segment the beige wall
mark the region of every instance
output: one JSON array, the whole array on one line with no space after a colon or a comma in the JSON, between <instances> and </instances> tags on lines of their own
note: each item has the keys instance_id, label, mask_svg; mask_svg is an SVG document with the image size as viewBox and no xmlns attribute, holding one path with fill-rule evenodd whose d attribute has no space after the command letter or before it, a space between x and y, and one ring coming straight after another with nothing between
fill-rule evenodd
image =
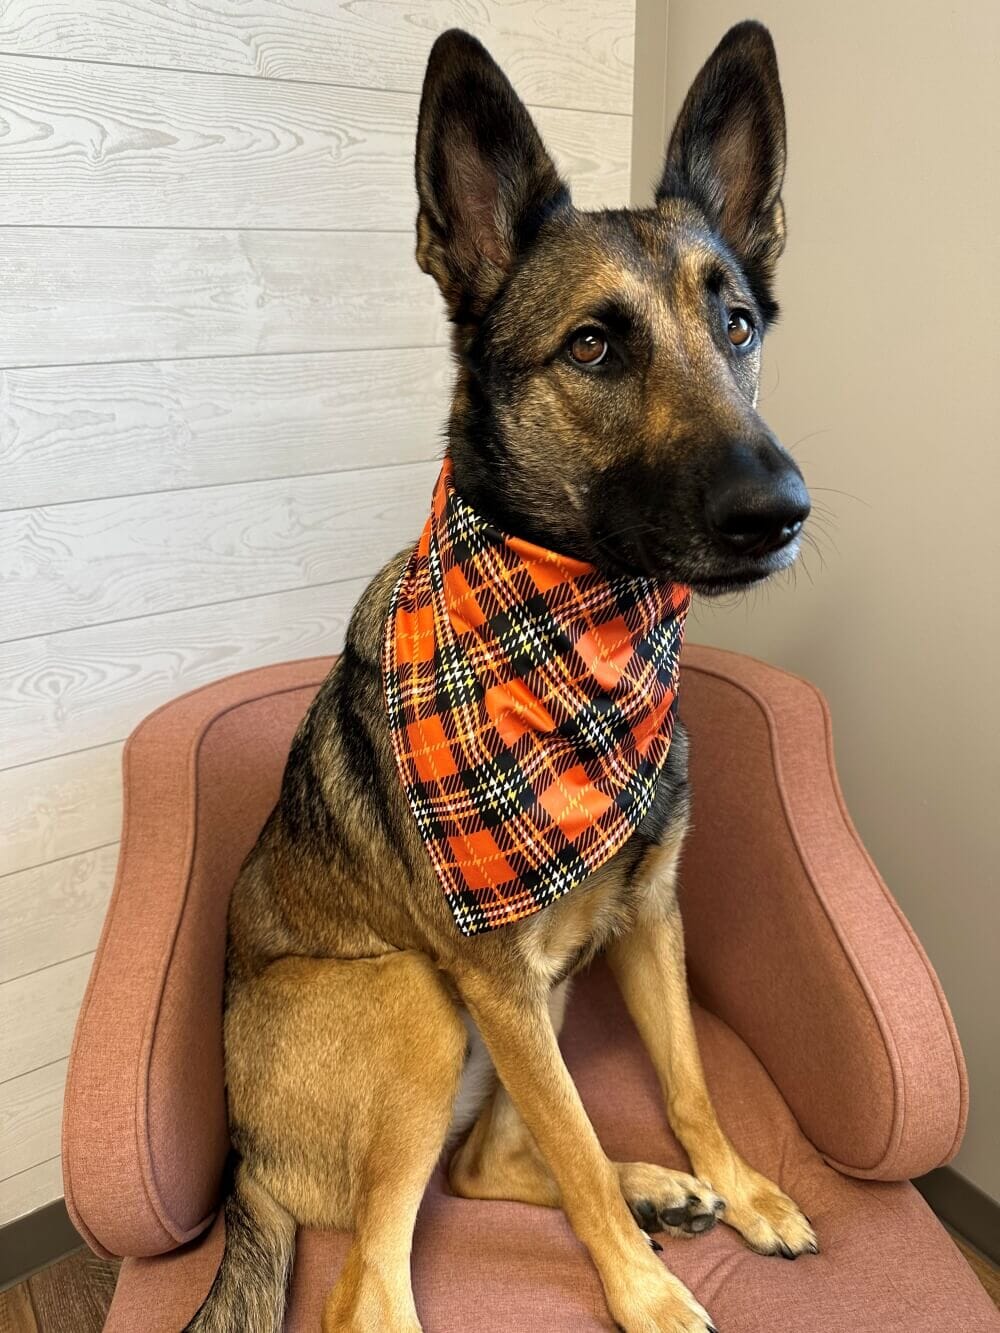
<instances>
[{"instance_id":1,"label":"beige wall","mask_svg":"<svg viewBox=\"0 0 1000 1333\"><path fill-rule=\"evenodd\" d=\"M839 770L858 828L931 955L954 1009L970 1068L973 1113L957 1168L992 1197L1000 1199L1000 885L998 879L1000 692L997 687L1000 454L997 426L1000 178L1000 5L968 0L946 5L908 0L840 0L835 4L758 0L752 12L770 26L777 44L789 121L789 170L785 195L790 237L778 285L785 313L766 350L761 409L801 462L817 503L813 527L822 555L807 550L796 580L731 605L702 609L692 630L695 640L746 650L819 682L832 704ZM671 123L695 70L728 26L748 14L746 0L669 0L666 114ZM639 190L651 177L650 155L659 109L637 99L635 168Z\"/></svg>"},{"instance_id":2,"label":"beige wall","mask_svg":"<svg viewBox=\"0 0 1000 1333\"><path fill-rule=\"evenodd\" d=\"M471 25L507 67L585 205L628 200L635 0L387 0L364 4L256 0L251 29L227 0L13 3L0 5L0 1129L0 1225L61 1195L59 1124L66 1053L114 873L119 832L121 741L160 702L206 681L267 662L334 651L365 579L421 525L434 475L447 396L446 330L435 288L413 262L412 144L422 70L433 36L451 24Z\"/></svg>"}]
</instances>

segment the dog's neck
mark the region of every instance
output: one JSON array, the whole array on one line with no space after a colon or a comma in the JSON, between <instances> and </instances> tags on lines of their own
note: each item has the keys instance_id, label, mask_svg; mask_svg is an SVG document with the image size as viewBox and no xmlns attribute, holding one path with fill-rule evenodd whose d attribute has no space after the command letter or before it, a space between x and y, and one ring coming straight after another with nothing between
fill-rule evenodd
<instances>
[{"instance_id":1,"label":"dog's neck","mask_svg":"<svg viewBox=\"0 0 1000 1333\"><path fill-rule=\"evenodd\" d=\"M593 554L565 521L565 509L550 494L531 504L537 484L524 476L515 452L509 448L485 394L469 375L462 377L454 396L447 435L455 489L474 509L499 530L560 554L586 561L592 560Z\"/></svg>"}]
</instances>

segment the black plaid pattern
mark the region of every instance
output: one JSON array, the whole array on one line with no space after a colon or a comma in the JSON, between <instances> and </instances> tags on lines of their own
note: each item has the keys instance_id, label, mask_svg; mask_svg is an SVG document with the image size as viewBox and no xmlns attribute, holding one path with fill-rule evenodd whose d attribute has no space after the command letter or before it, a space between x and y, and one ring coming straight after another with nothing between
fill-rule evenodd
<instances>
[{"instance_id":1,"label":"black plaid pattern","mask_svg":"<svg viewBox=\"0 0 1000 1333\"><path fill-rule=\"evenodd\" d=\"M673 727L684 621L690 598L687 588L639 578L607 579L592 567L496 531L455 494L447 460L438 482L430 518L394 593L383 653L385 697L399 773L419 831L460 930L470 935L514 921L545 906L587 878L628 840L651 805Z\"/></svg>"}]
</instances>

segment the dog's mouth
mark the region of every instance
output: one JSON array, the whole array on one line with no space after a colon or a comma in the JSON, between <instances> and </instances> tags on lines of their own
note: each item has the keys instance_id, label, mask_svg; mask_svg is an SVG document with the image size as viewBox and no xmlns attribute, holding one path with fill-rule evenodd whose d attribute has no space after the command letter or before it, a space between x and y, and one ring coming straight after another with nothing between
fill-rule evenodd
<instances>
[{"instance_id":1,"label":"dog's mouth","mask_svg":"<svg viewBox=\"0 0 1000 1333\"><path fill-rule=\"evenodd\" d=\"M716 570L698 570L685 580L694 592L704 597L718 597L743 591L760 584L780 573L791 568L798 556L800 548L800 537L796 536L792 541L777 551L761 556L731 562L727 559L721 562L722 567Z\"/></svg>"},{"instance_id":2,"label":"dog's mouth","mask_svg":"<svg viewBox=\"0 0 1000 1333\"><path fill-rule=\"evenodd\" d=\"M629 543L628 547L616 546L605 540L598 540L598 563L609 576L647 578L662 582L683 583L699 596L713 598L743 592L792 567L799 553L801 538L798 534L791 542L777 550L761 555L739 557L719 550L710 539L702 538L691 541L687 551L650 551L645 544Z\"/></svg>"}]
</instances>

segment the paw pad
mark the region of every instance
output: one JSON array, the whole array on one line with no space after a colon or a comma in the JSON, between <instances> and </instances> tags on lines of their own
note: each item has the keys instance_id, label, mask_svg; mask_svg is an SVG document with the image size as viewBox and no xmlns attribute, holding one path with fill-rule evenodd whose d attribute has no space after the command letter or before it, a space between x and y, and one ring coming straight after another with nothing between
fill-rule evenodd
<instances>
[{"instance_id":1,"label":"paw pad","mask_svg":"<svg viewBox=\"0 0 1000 1333\"><path fill-rule=\"evenodd\" d=\"M639 1226L648 1233L666 1230L688 1236L703 1234L713 1228L725 1206L721 1199L703 1200L695 1195L689 1195L684 1204L658 1204L650 1199L642 1199L631 1202L631 1210Z\"/></svg>"}]
</instances>

